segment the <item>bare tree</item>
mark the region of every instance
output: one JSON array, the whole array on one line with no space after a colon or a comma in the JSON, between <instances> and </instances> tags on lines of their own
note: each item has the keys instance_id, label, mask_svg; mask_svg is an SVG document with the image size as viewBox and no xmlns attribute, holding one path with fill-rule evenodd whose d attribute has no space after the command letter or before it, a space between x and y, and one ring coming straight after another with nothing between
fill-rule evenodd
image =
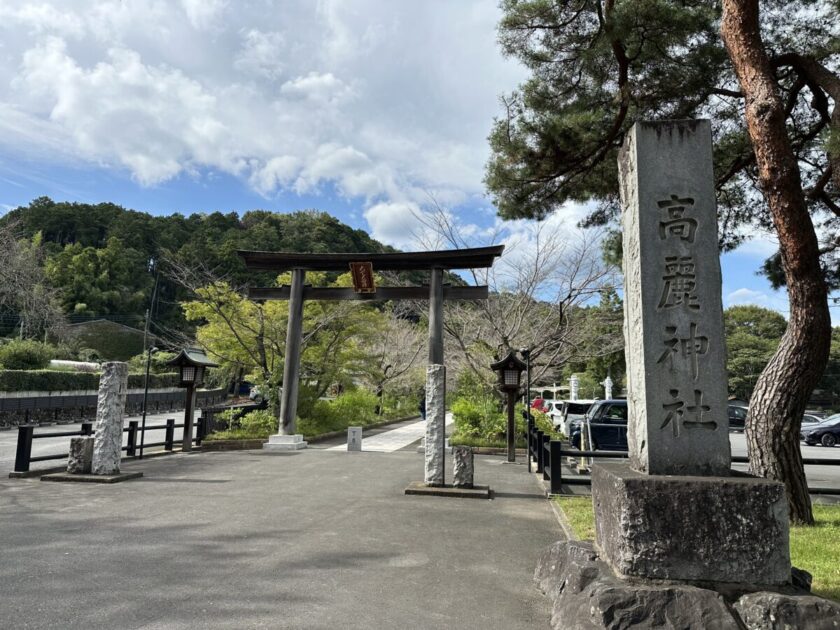
<instances>
[{"instance_id":1,"label":"bare tree","mask_svg":"<svg viewBox=\"0 0 840 630\"><path fill-rule=\"evenodd\" d=\"M43 250L38 240L29 241L21 239L16 236L14 224L0 226L0 311L8 311L19 315L19 334L21 338L38 337L50 335L59 336L66 320L46 280L43 270Z\"/></svg>"},{"instance_id":2,"label":"bare tree","mask_svg":"<svg viewBox=\"0 0 840 630\"><path fill-rule=\"evenodd\" d=\"M506 247L502 258L490 269L473 269L468 272L473 284L489 286L489 299L470 303L454 302L447 304L444 326L449 340L456 351L455 361L485 380L489 374L487 367L489 358L502 356L511 349L530 347L534 381L549 375L565 363L614 353L624 348L621 337L600 339L598 344L587 343L585 307L603 292L615 289L616 280L615 269L602 260L600 242L602 235L596 231L571 229L554 220L516 224L517 232L504 240ZM418 237L421 241L458 248L479 246L451 214L438 206L433 213L417 214L425 229ZM490 242L480 243L486 245L502 241L504 227L498 223L493 233L484 235Z\"/></svg>"}]
</instances>

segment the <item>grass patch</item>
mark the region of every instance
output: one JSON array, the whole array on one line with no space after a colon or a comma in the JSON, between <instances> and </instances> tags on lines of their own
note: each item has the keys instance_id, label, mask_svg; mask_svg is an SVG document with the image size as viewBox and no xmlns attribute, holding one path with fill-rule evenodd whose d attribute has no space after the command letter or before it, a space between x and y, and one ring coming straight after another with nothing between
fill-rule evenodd
<instances>
[{"instance_id":1,"label":"grass patch","mask_svg":"<svg viewBox=\"0 0 840 630\"><path fill-rule=\"evenodd\" d=\"M593 507L591 497L585 496L558 496L553 498L562 510L569 522L575 534L579 539L586 540L594 540L595 534L595 523Z\"/></svg>"},{"instance_id":2,"label":"grass patch","mask_svg":"<svg viewBox=\"0 0 840 630\"><path fill-rule=\"evenodd\" d=\"M270 434L268 431L255 431L244 429L233 429L231 430L221 431L210 434L203 439L206 441L234 440L241 440L262 439L267 440Z\"/></svg>"},{"instance_id":3,"label":"grass patch","mask_svg":"<svg viewBox=\"0 0 840 630\"><path fill-rule=\"evenodd\" d=\"M450 445L455 446L462 446L479 447L507 449L507 443L505 439L495 439L477 436L463 435L456 433L450 437ZM527 440L521 439L516 442L516 448L527 448Z\"/></svg>"},{"instance_id":4,"label":"grass patch","mask_svg":"<svg viewBox=\"0 0 840 630\"><path fill-rule=\"evenodd\" d=\"M812 589L815 594L828 598L840 601L840 505L825 505L815 504L813 508L816 525L813 527L791 526L791 557L793 565L809 572L813 575Z\"/></svg>"},{"instance_id":5,"label":"grass patch","mask_svg":"<svg viewBox=\"0 0 840 630\"><path fill-rule=\"evenodd\" d=\"M815 504L813 507L816 525L812 527L792 526L790 535L791 561L794 566L805 570L813 575L812 590L814 594L840 602L840 531L840 505L825 505ZM577 537L584 540L594 540L594 515L591 497L558 496L554 499L567 517Z\"/></svg>"}]
</instances>

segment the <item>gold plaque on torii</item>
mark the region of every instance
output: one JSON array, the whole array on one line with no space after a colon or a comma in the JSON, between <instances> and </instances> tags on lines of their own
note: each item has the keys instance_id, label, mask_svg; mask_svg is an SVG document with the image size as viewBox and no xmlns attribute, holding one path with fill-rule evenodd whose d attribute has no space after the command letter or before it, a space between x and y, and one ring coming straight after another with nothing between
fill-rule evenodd
<instances>
[{"instance_id":1,"label":"gold plaque on torii","mask_svg":"<svg viewBox=\"0 0 840 630\"><path fill-rule=\"evenodd\" d=\"M373 272L373 267L371 262L351 262L350 267L353 283L355 293L371 294L376 292L375 282Z\"/></svg>"}]
</instances>

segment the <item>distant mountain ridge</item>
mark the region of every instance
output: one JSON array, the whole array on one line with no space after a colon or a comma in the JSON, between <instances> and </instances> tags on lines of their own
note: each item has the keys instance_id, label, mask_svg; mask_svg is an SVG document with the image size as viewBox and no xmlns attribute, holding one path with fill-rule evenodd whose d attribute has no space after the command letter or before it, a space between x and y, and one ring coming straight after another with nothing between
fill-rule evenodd
<instances>
[{"instance_id":1,"label":"distant mountain ridge","mask_svg":"<svg viewBox=\"0 0 840 630\"><path fill-rule=\"evenodd\" d=\"M324 211L308 210L286 213L252 209L243 214L214 212L185 215L178 213L158 216L108 203L90 204L54 201L47 197L39 197L28 205L15 208L0 218L0 226L14 224L20 237L30 239L39 234L46 254L45 269L66 314L75 321L100 317L139 326L148 307L155 276L149 269L149 262L167 251L183 261L197 261L237 284L272 284L272 274L250 274L236 253L238 249L319 253L334 252L393 252L398 251L373 239L363 230L352 228ZM177 301L189 298L184 291L162 276L159 288L159 302L153 319L180 329L186 328Z\"/></svg>"}]
</instances>

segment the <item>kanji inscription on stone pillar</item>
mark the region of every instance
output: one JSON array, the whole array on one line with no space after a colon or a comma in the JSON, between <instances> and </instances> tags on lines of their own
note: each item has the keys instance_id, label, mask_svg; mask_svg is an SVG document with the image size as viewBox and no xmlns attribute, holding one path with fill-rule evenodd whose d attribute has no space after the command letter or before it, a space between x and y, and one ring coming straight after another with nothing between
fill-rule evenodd
<instances>
[{"instance_id":1,"label":"kanji inscription on stone pillar","mask_svg":"<svg viewBox=\"0 0 840 630\"><path fill-rule=\"evenodd\" d=\"M727 405L727 389L716 210L709 121L637 122L628 135L619 160L621 184L625 289L625 334L629 408L628 439L632 468L649 474L728 475L730 468Z\"/></svg>"}]
</instances>

